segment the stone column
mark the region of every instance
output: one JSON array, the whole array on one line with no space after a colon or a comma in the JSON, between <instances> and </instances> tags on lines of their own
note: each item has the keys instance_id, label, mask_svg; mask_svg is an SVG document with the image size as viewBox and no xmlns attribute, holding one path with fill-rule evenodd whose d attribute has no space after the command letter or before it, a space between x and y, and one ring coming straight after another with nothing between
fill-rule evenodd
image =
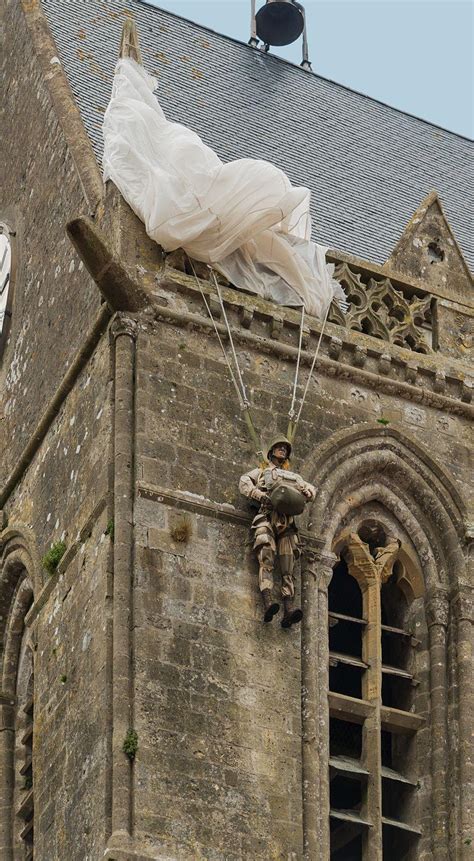
<instances>
[{"instance_id":1,"label":"stone column","mask_svg":"<svg viewBox=\"0 0 474 861\"><path fill-rule=\"evenodd\" d=\"M361 589L363 602L363 617L368 620L364 633L362 658L369 665L364 675L362 687L362 697L374 707L364 722L363 729L363 742L364 764L368 771L366 813L373 826L367 830L366 857L372 861L382 861L382 827L381 823L382 807L382 789L380 768L381 756L381 726L380 709L382 698L381 691L382 669L381 642L381 617L380 584L375 568L371 571L366 570L364 578L357 578ZM349 566L350 573L354 575L353 567Z\"/></svg>"},{"instance_id":2,"label":"stone column","mask_svg":"<svg viewBox=\"0 0 474 861\"><path fill-rule=\"evenodd\" d=\"M112 728L112 837L109 845L123 845L123 840L131 835L132 823L132 766L122 747L128 730L133 728L132 632L133 620L133 510L134 486L134 397L136 322L120 312L113 319L110 331L114 342L115 370L114 431L114 534L113 557L113 607Z\"/></svg>"},{"instance_id":3,"label":"stone column","mask_svg":"<svg viewBox=\"0 0 474 861\"><path fill-rule=\"evenodd\" d=\"M372 824L367 833L363 857L374 861L382 861L382 803L381 756L382 657L381 632L381 601L380 592L382 584L389 577L400 548L400 542L394 538L390 539L384 547L378 548L374 558L371 553L367 544L362 541L358 534L351 532L346 548L345 555L349 572L359 584L362 593L364 617L367 621L363 639L363 659L368 666L363 678L362 697L373 706L363 725L363 762L369 773L367 784L367 799L362 812Z\"/></svg>"},{"instance_id":4,"label":"stone column","mask_svg":"<svg viewBox=\"0 0 474 861\"><path fill-rule=\"evenodd\" d=\"M447 785L448 764L447 757L448 732L447 719L447 629L449 617L449 603L447 593L443 590L438 590L428 596L426 604L426 617L429 636L430 670L431 751L432 795L432 849L434 861L444 861L448 856L448 818Z\"/></svg>"},{"instance_id":5,"label":"stone column","mask_svg":"<svg viewBox=\"0 0 474 861\"><path fill-rule=\"evenodd\" d=\"M329 743L328 734L329 719L328 698L328 671L329 655L328 632L327 592L337 557L318 548L304 552L302 562L302 596L304 616L302 626L302 762L303 784L303 832L305 861L325 861L329 856L329 800L328 777Z\"/></svg>"},{"instance_id":6,"label":"stone column","mask_svg":"<svg viewBox=\"0 0 474 861\"><path fill-rule=\"evenodd\" d=\"M459 587L452 600L452 609L455 622L457 674L458 682L458 710L459 756L458 774L459 792L459 828L456 858L460 861L467 861L472 858L473 845L474 795L473 739L474 725L473 621L474 589L468 585Z\"/></svg>"}]
</instances>

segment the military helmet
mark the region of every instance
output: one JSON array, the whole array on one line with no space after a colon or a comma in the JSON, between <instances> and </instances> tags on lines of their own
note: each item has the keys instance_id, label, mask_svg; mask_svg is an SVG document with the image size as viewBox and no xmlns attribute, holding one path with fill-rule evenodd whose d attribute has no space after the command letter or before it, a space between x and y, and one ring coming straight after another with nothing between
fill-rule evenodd
<instances>
[{"instance_id":1,"label":"military helmet","mask_svg":"<svg viewBox=\"0 0 474 861\"><path fill-rule=\"evenodd\" d=\"M283 444L287 446L288 450L288 458L291 456L292 446L289 440L283 435L279 435L274 438L270 443L267 453L267 459L270 459L272 451L277 444Z\"/></svg>"}]
</instances>

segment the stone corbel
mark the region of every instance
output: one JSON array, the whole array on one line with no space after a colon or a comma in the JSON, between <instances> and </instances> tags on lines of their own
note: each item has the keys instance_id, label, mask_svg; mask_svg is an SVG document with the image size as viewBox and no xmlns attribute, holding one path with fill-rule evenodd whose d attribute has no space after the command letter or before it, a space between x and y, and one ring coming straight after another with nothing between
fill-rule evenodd
<instances>
[{"instance_id":1,"label":"stone corbel","mask_svg":"<svg viewBox=\"0 0 474 861\"><path fill-rule=\"evenodd\" d=\"M361 368L365 365L367 358L367 348L357 345L354 348L353 363L355 367Z\"/></svg>"},{"instance_id":2,"label":"stone corbel","mask_svg":"<svg viewBox=\"0 0 474 861\"><path fill-rule=\"evenodd\" d=\"M416 382L418 371L419 370L417 362L408 362L406 366L405 374L405 378L407 382L411 384L415 384Z\"/></svg>"},{"instance_id":3,"label":"stone corbel","mask_svg":"<svg viewBox=\"0 0 474 861\"><path fill-rule=\"evenodd\" d=\"M342 340L336 336L332 336L329 343L328 352L330 358L336 361L338 360L342 350Z\"/></svg>"},{"instance_id":4,"label":"stone corbel","mask_svg":"<svg viewBox=\"0 0 474 861\"><path fill-rule=\"evenodd\" d=\"M392 358L390 354L382 354L379 358L378 367L378 371L381 375L388 376L390 372L392 364Z\"/></svg>"},{"instance_id":5,"label":"stone corbel","mask_svg":"<svg viewBox=\"0 0 474 861\"><path fill-rule=\"evenodd\" d=\"M240 306L239 313L239 317L242 327L246 329L250 329L254 317L254 313L253 309L247 308L244 306Z\"/></svg>"},{"instance_id":6,"label":"stone corbel","mask_svg":"<svg viewBox=\"0 0 474 861\"><path fill-rule=\"evenodd\" d=\"M278 339L282 333L283 327L283 322L284 324L283 318L275 314L271 319L270 326L270 333L272 339Z\"/></svg>"},{"instance_id":7,"label":"stone corbel","mask_svg":"<svg viewBox=\"0 0 474 861\"><path fill-rule=\"evenodd\" d=\"M435 376L433 387L434 391L438 393L442 393L443 394L446 390L446 377L445 372L441 370L437 370Z\"/></svg>"}]
</instances>

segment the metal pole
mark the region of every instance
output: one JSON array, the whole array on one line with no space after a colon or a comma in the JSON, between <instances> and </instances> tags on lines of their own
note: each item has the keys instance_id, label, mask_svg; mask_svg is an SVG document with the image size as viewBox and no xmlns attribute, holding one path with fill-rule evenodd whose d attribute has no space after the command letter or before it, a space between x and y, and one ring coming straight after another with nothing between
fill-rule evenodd
<instances>
[{"instance_id":1,"label":"metal pole","mask_svg":"<svg viewBox=\"0 0 474 861\"><path fill-rule=\"evenodd\" d=\"M256 26L256 0L251 0L251 19L250 23L251 29L251 36L249 41L249 45L253 47L257 47L259 41L257 37Z\"/></svg>"},{"instance_id":2,"label":"metal pole","mask_svg":"<svg viewBox=\"0 0 474 861\"><path fill-rule=\"evenodd\" d=\"M303 7L301 7L302 9L304 20L304 25L302 41L302 61L300 65L303 69L308 71L312 71L311 63L309 59L309 52L307 34L306 17L306 13Z\"/></svg>"}]
</instances>

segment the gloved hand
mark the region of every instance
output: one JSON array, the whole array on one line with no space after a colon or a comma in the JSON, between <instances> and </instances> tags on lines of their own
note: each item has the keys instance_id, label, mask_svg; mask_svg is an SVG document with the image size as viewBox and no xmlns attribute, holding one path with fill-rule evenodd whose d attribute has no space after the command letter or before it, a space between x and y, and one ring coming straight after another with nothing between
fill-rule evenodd
<instances>
[{"instance_id":1,"label":"gloved hand","mask_svg":"<svg viewBox=\"0 0 474 861\"><path fill-rule=\"evenodd\" d=\"M262 508L272 509L272 504L269 497L267 493L256 488L252 492L252 498L259 503Z\"/></svg>"}]
</instances>

